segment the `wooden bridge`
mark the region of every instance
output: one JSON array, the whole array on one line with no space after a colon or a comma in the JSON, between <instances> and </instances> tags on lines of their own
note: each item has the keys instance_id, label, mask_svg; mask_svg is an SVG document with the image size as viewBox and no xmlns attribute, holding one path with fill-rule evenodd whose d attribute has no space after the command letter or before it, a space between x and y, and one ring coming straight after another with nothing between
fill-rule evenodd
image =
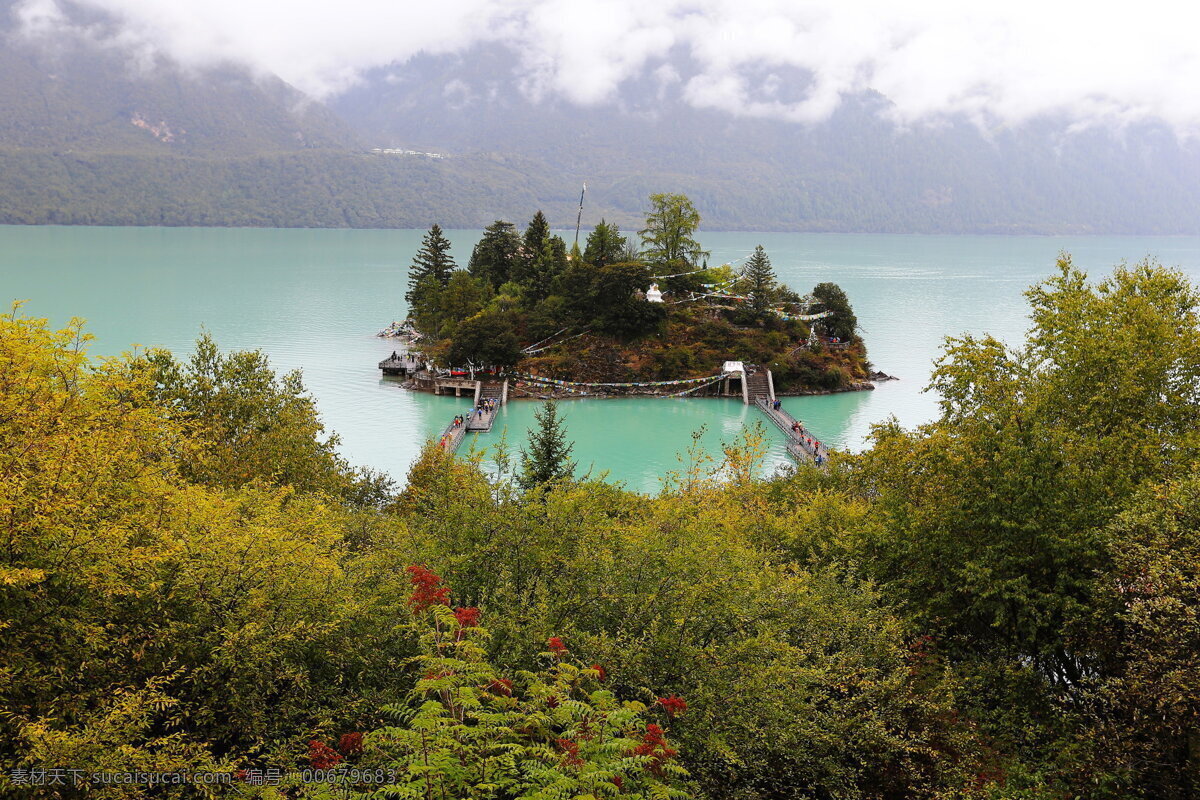
<instances>
[{"instance_id":1,"label":"wooden bridge","mask_svg":"<svg viewBox=\"0 0 1200 800\"><path fill-rule=\"evenodd\" d=\"M468 433L481 433L490 431L500 408L507 400L508 383L506 379L502 383L493 381L487 382L477 381L474 408L466 414L463 422L457 425L453 422L443 431L438 441L439 447L449 453L455 453Z\"/></svg>"},{"instance_id":2,"label":"wooden bridge","mask_svg":"<svg viewBox=\"0 0 1200 800\"><path fill-rule=\"evenodd\" d=\"M744 365L744 398L746 403L755 405L787 436L787 452L798 461L809 460L819 465L828 462L830 453L827 447L781 406L777 406L772 377L770 370L757 365Z\"/></svg>"}]
</instances>

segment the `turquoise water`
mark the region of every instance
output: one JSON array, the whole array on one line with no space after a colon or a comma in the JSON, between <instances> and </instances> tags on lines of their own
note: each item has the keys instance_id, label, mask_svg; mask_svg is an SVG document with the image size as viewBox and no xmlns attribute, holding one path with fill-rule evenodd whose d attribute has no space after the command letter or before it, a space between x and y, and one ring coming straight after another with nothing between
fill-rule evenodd
<instances>
[{"instance_id":1,"label":"turquoise water","mask_svg":"<svg viewBox=\"0 0 1200 800\"><path fill-rule=\"evenodd\" d=\"M420 242L422 231L35 227L0 226L0 300L27 299L26 312L62 325L72 316L84 317L96 338L94 354L117 354L136 344L186 352L203 326L226 348L262 348L278 369L301 368L328 427L341 435L343 452L351 461L403 476L424 440L437 434L465 402L402 391L374 367L395 345L373 335L391 320L402 318L407 265ZM871 425L894 414L904 425L916 425L936 415L936 398L922 392L945 335L988 332L1015 342L1027 327L1022 290L1050 274L1059 251L1070 251L1078 265L1100 275L1120 261L1155 256L1200 281L1200 237L1018 237L736 233L701 233L700 240L712 253L711 264L742 257L761 242L781 279L803 293L822 280L840 283L854 305L875 366L902 379L868 392L784 399L784 405L833 447L860 448ZM714 451L757 416L738 402L707 398L679 399L571 400L563 405L578 462L638 490L654 491L701 426L706 428L705 444ZM500 415L514 453L532 419L535 403L518 401ZM781 433L769 427L767 468L786 463ZM458 259L463 264L479 232L449 231ZM478 437L479 446L495 443L498 433Z\"/></svg>"}]
</instances>

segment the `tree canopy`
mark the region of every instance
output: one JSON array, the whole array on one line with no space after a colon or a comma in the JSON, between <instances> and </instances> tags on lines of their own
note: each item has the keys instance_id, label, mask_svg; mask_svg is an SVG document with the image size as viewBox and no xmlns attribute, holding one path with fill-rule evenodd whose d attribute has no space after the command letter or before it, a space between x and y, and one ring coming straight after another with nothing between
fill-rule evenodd
<instances>
[{"instance_id":1,"label":"tree canopy","mask_svg":"<svg viewBox=\"0 0 1200 800\"><path fill-rule=\"evenodd\" d=\"M776 278L769 259L762 245L758 245L752 255L747 261L743 269L742 276L745 281L752 300L751 305L753 312L761 318L767 314L771 307L776 286Z\"/></svg>"},{"instance_id":2,"label":"tree canopy","mask_svg":"<svg viewBox=\"0 0 1200 800\"><path fill-rule=\"evenodd\" d=\"M857 329L857 321L845 292L837 284L825 282L819 284L813 289L812 295L819 305L814 310L831 312L831 316L827 317L819 323L831 337L835 337L844 342L852 341L855 337Z\"/></svg>"},{"instance_id":3,"label":"tree canopy","mask_svg":"<svg viewBox=\"0 0 1200 800\"><path fill-rule=\"evenodd\" d=\"M651 209L647 213L645 227L638 232L642 243L642 255L653 268L675 272L697 266L708 254L694 238L700 223L700 215L690 200L683 194L656 193L650 196ZM667 286L684 287L691 282L681 279L671 279Z\"/></svg>"}]
</instances>

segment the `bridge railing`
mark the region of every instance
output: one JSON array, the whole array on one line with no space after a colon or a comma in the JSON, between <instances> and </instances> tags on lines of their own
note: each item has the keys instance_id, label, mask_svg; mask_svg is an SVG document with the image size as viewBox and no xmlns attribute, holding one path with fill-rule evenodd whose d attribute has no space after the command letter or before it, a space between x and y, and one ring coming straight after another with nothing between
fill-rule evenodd
<instances>
[{"instance_id":1,"label":"bridge railing","mask_svg":"<svg viewBox=\"0 0 1200 800\"><path fill-rule=\"evenodd\" d=\"M791 427L798 421L782 408L778 409L773 408L769 400L759 396L755 402L788 437L789 448L798 447L814 460L818 457L825 459L829 457L828 449L821 445L818 439L809 432L801 424L798 432ZM809 438L815 443L810 445Z\"/></svg>"}]
</instances>

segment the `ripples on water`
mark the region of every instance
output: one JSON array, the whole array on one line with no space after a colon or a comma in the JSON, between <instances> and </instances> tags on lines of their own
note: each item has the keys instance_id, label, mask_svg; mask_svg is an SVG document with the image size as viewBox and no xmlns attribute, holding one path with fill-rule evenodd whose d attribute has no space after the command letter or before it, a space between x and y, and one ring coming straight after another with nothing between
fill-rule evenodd
<instances>
[{"instance_id":1,"label":"ripples on water","mask_svg":"<svg viewBox=\"0 0 1200 800\"><path fill-rule=\"evenodd\" d=\"M348 459L403 476L424 440L436 435L467 402L404 392L391 380L381 379L375 365L395 347L372 335L392 320L402 318L407 265L419 245L422 231L0 227L0 284L6 299L30 299L26 311L61 325L72 315L84 317L97 338L92 352L114 355L137 343L186 352L203 325L227 348L262 348L278 369L301 368L328 427L339 434ZM1200 280L1200 239L1193 237L979 237L750 233L702 233L712 264L747 256L759 242L766 247L779 278L802 293L821 281L835 281L846 290L860 320L873 364L902 380L881 384L874 392L783 399L785 406L834 447L859 448L872 425L892 415L911 427L936 415L936 398L922 391L946 335L990 332L1012 343L1020 340L1027 325L1023 289L1051 274L1059 251L1071 251L1077 264L1098 275L1124 259L1133 263L1150 254ZM563 406L578 462L638 490L654 491L702 424L707 430L704 444L715 452L758 415L736 401L707 398L673 399L569 400ZM507 427L514 454L532 420L535 403L519 401L503 411L500 424ZM787 463L782 434L768 426L768 469ZM479 232L449 231L459 262L464 264ZM479 438L493 444L498 434Z\"/></svg>"}]
</instances>

